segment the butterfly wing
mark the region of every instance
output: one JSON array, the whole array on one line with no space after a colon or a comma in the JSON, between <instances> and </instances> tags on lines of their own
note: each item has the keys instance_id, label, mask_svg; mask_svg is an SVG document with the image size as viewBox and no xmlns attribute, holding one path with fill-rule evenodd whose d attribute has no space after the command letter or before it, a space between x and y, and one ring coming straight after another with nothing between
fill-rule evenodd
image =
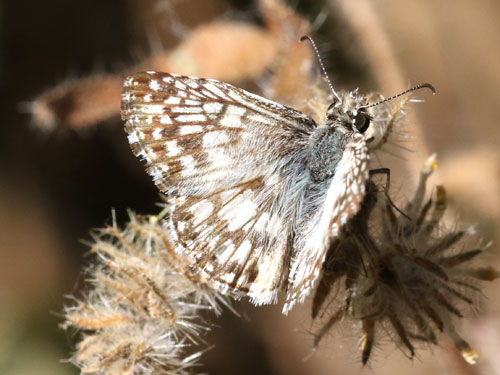
<instances>
[{"instance_id":1,"label":"butterfly wing","mask_svg":"<svg viewBox=\"0 0 500 375\"><path fill-rule=\"evenodd\" d=\"M307 138L315 126L314 121L302 113L250 93L220 81L181 76L165 73L152 72L136 74L126 80L122 98L122 118L127 121L125 127L134 154L146 161L147 170L160 190L165 193L204 196L226 187L230 187L266 174L273 162L293 153L307 144Z\"/></svg>"},{"instance_id":2,"label":"butterfly wing","mask_svg":"<svg viewBox=\"0 0 500 375\"><path fill-rule=\"evenodd\" d=\"M145 159L148 172L162 192L178 195L167 227L172 242L176 244L178 252L187 253L193 260L192 267L217 289L226 292L249 295L254 303L259 304L273 302L286 274L283 266L289 256L293 220L297 207L297 188L305 184L305 155L309 137L316 125L313 120L299 112L219 81L187 77L164 73L137 73L125 81L122 103L122 118L127 121L125 127L134 155Z\"/></svg>"},{"instance_id":3,"label":"butterfly wing","mask_svg":"<svg viewBox=\"0 0 500 375\"><path fill-rule=\"evenodd\" d=\"M313 199L306 199L300 217L305 218L304 223L299 221L297 225L299 232L295 247L301 251L296 251L291 261L291 265L286 303L282 309L285 314L291 310L295 303L303 301L310 292L322 268L330 242L339 235L341 228L358 212L365 194L365 188L369 175L368 163L369 159L368 151L364 136L360 134L353 134L350 142L346 145L333 177L322 186L318 186L316 190L322 193L315 193Z\"/></svg>"},{"instance_id":4,"label":"butterfly wing","mask_svg":"<svg viewBox=\"0 0 500 375\"><path fill-rule=\"evenodd\" d=\"M195 260L191 266L194 271L202 275L208 283L221 292L235 296L248 295L253 303L258 304L276 302L277 292L286 279L286 273L290 251L290 221L281 217L271 205L259 205L255 203L262 197L262 181L256 179L213 194L207 197L184 196L177 198L167 227L178 252L189 254Z\"/></svg>"}]
</instances>

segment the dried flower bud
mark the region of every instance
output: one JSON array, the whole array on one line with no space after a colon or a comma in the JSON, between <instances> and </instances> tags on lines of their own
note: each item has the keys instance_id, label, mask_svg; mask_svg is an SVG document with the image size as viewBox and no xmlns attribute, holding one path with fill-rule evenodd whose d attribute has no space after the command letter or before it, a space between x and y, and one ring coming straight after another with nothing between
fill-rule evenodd
<instances>
[{"instance_id":1,"label":"dried flower bud","mask_svg":"<svg viewBox=\"0 0 500 375\"><path fill-rule=\"evenodd\" d=\"M474 306L480 291L475 280L492 280L499 276L494 269L473 268L470 262L484 250L485 246L479 245L471 249L464 242L472 236L465 231L456 229L450 230L445 228L441 221L446 208L446 195L443 187L437 186L434 200L424 201L427 178L437 166L435 156L431 156L422 170L419 186L414 197L401 212L387 199L380 200L377 186L373 182L369 184L363 207L358 214L349 224L344 238L333 245L329 252L322 277L313 302L313 318L323 315L330 315L329 319L315 337L315 346L336 322L346 318L361 322L361 342L362 360L365 365L369 359L373 346L385 331L396 345L407 349L413 358L415 351L415 344L419 342L437 344L437 332L444 332L451 338L466 361L474 364L478 355L456 331L455 321L462 317L464 306ZM333 309L323 307L328 296L340 280L344 280L345 299ZM383 223L381 228L374 223Z\"/></svg>"},{"instance_id":2,"label":"dried flower bud","mask_svg":"<svg viewBox=\"0 0 500 375\"><path fill-rule=\"evenodd\" d=\"M43 131L52 131L58 124L74 128L82 128L94 123L108 119L117 114L120 100L123 80L123 75L99 75L65 81L45 91L32 102L29 109L37 126Z\"/></svg>"},{"instance_id":3,"label":"dried flower bud","mask_svg":"<svg viewBox=\"0 0 500 375\"><path fill-rule=\"evenodd\" d=\"M81 128L93 125L118 115L120 107L120 98L124 76L139 70L156 70L217 79L231 82L257 78L267 71L276 58L277 52L277 41L269 31L254 25L237 22L215 21L195 28L190 35L174 49L156 53L135 66L117 74L97 75L62 82L40 94L29 106L35 124L42 130L51 131L61 125L71 128Z\"/></svg>"}]
</instances>

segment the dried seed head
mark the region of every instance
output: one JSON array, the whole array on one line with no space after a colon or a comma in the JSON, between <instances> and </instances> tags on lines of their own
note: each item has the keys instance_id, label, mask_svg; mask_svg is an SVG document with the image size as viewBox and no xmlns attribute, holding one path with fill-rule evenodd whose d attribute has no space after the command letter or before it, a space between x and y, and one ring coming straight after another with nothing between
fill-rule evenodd
<instances>
[{"instance_id":1,"label":"dried seed head","mask_svg":"<svg viewBox=\"0 0 500 375\"><path fill-rule=\"evenodd\" d=\"M453 341L465 360L471 364L476 361L477 353L455 331L455 320L462 317L465 305L473 308L479 296L478 280L492 280L498 277L498 272L490 268L472 268L471 263L486 247L481 245L474 248L466 247L466 239L472 236L464 230L446 230L441 222L446 207L446 193L442 186L437 187L433 198L424 203L426 182L428 177L437 166L435 156L431 156L422 170L419 186L414 197L400 213L386 199L382 199L374 183L369 184L363 208L348 226L343 240L332 246L313 303L313 318L326 315L331 317L315 337L315 345L319 342L332 325L344 318L361 322L361 347L363 364L368 361L374 344L379 340L379 336L386 332L396 345L406 349L413 358L417 343L437 344L438 331L446 333ZM330 307L324 308L328 295L339 280L343 280L345 293L344 300L336 304L332 312ZM374 223L383 223L381 227Z\"/></svg>"},{"instance_id":2,"label":"dried seed head","mask_svg":"<svg viewBox=\"0 0 500 375\"><path fill-rule=\"evenodd\" d=\"M186 346L199 343L201 334L209 329L201 316L207 309L217 314L221 313L221 304L227 304L227 300L213 292L186 271L183 259L176 254L166 238L160 222L161 216L134 217L131 213L131 220L122 231L114 225L98 232L91 250L97 255L96 264L87 271L92 288L73 305L66 307L63 328L74 328L85 331L71 360L85 373L112 374L187 374L201 352L188 357L185 353Z\"/></svg>"}]
</instances>

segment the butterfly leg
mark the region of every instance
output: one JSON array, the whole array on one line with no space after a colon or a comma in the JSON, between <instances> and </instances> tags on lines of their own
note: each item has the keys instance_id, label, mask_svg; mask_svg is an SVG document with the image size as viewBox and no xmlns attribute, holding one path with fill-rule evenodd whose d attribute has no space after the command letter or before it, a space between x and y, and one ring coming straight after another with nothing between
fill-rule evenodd
<instances>
[{"instance_id":1,"label":"butterfly leg","mask_svg":"<svg viewBox=\"0 0 500 375\"><path fill-rule=\"evenodd\" d=\"M386 197L386 198L391 206L402 215L409 219L408 215L401 211L401 209L395 205L389 195L390 181L390 169L388 168L376 168L378 169L373 169L369 171L370 177L374 175L381 174L382 174L386 176L386 180L384 188L384 193Z\"/></svg>"},{"instance_id":2,"label":"butterfly leg","mask_svg":"<svg viewBox=\"0 0 500 375\"><path fill-rule=\"evenodd\" d=\"M387 196L390 186L390 169L388 168L378 168L376 169L372 169L369 171L370 177L374 175L380 174L384 174L386 177L386 181L385 185L384 190Z\"/></svg>"}]
</instances>

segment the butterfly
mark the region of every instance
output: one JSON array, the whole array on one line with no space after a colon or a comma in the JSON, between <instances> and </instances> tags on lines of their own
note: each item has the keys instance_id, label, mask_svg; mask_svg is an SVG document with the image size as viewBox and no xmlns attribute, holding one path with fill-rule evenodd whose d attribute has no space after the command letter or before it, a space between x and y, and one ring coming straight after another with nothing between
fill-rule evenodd
<instances>
[{"instance_id":1,"label":"butterfly","mask_svg":"<svg viewBox=\"0 0 500 375\"><path fill-rule=\"evenodd\" d=\"M121 112L130 145L134 154L145 161L147 171L160 191L172 196L171 214L165 225L168 238L174 244L176 252L190 256L192 270L218 291L235 297L248 296L255 305L276 303L280 289L286 288L287 298L282 311L287 314L297 302L302 302L310 292L320 273L329 245L349 219L358 212L365 193L365 186L369 177L369 142L366 132L374 118L369 112L375 106L417 88L431 86L423 84L375 104L368 104L366 97L354 91L337 94L328 80L334 96L326 114L324 123L318 124L306 114L220 81L158 72L141 72L125 79L122 97Z\"/></svg>"}]
</instances>

